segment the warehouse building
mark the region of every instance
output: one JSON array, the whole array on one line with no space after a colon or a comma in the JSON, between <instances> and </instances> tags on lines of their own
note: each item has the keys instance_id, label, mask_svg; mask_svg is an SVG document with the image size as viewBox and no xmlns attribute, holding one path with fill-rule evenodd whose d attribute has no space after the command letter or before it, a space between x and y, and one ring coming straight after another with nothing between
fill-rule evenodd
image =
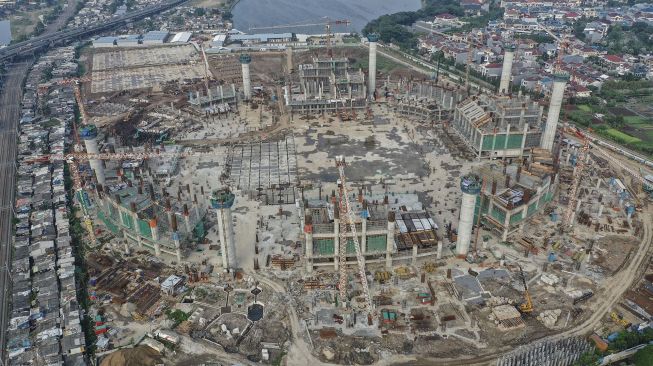
<instances>
[{"instance_id":1,"label":"warehouse building","mask_svg":"<svg viewBox=\"0 0 653 366\"><path fill-rule=\"evenodd\" d=\"M142 44L146 46L149 45L156 45L163 44L166 40L169 34L167 31L149 31L142 36Z\"/></svg>"}]
</instances>

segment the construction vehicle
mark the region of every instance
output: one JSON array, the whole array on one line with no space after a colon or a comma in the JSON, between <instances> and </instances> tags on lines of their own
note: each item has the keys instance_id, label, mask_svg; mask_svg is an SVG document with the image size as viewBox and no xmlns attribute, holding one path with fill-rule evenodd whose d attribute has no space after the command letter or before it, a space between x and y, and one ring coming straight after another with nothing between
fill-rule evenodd
<instances>
[{"instance_id":1,"label":"construction vehicle","mask_svg":"<svg viewBox=\"0 0 653 366\"><path fill-rule=\"evenodd\" d=\"M336 156L336 166L339 171L338 189L339 193L339 199L338 206L341 220L340 224L339 237L339 292L340 298L345 304L347 285L347 270L346 265L347 247L350 240L354 246L358 268L358 273L365 301L364 306L368 316L368 324L372 324L372 312L373 306L366 274L364 259L358 238L359 238L356 227L353 213L349 199L349 193L346 186L346 176L344 170L346 164L344 156ZM352 233L349 239L348 232Z\"/></svg>"},{"instance_id":2,"label":"construction vehicle","mask_svg":"<svg viewBox=\"0 0 653 366\"><path fill-rule=\"evenodd\" d=\"M623 314L617 313L613 311L610 315L611 319L616 323L624 327L624 328L628 328L633 324L625 319L624 320Z\"/></svg>"},{"instance_id":3,"label":"construction vehicle","mask_svg":"<svg viewBox=\"0 0 653 366\"><path fill-rule=\"evenodd\" d=\"M532 299L530 295L523 271L521 266L519 266L520 274L524 288L524 297L525 301L521 304L519 306L519 311L522 313L527 314L532 313L534 309Z\"/></svg>"}]
</instances>

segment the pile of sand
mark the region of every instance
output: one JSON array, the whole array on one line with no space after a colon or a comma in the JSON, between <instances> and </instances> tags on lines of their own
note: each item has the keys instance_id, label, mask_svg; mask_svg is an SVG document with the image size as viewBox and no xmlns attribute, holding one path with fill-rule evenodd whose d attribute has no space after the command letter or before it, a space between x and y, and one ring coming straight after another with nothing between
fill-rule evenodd
<instances>
[{"instance_id":1,"label":"pile of sand","mask_svg":"<svg viewBox=\"0 0 653 366\"><path fill-rule=\"evenodd\" d=\"M134 348L125 349L114 352L102 359L100 366L154 366L162 363L161 359L162 359L161 355L155 350L147 346L138 346Z\"/></svg>"}]
</instances>

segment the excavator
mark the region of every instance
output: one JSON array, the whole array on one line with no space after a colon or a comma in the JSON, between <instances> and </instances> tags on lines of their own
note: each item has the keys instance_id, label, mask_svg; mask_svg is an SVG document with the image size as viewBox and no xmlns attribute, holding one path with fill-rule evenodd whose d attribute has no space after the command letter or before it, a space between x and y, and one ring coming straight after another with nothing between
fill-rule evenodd
<instances>
[{"instance_id":1,"label":"excavator","mask_svg":"<svg viewBox=\"0 0 653 366\"><path fill-rule=\"evenodd\" d=\"M519 306L519 311L522 313L527 314L532 313L534 309L532 299L530 295L523 271L521 266L519 266L521 278L524 286L524 295L525 301L521 304Z\"/></svg>"}]
</instances>

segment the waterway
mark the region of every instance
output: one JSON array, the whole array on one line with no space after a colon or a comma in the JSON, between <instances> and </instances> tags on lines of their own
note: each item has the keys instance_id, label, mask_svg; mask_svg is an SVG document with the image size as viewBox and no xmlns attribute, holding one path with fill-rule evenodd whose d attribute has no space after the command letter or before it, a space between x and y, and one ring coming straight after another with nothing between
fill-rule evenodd
<instances>
[{"instance_id":1,"label":"waterway","mask_svg":"<svg viewBox=\"0 0 653 366\"><path fill-rule=\"evenodd\" d=\"M294 27L267 29L254 29L254 27L266 27L291 24L308 24L323 23L326 16L332 20L347 19L352 23L348 26L336 25L332 27L332 32L360 32L368 22L382 15L403 11L412 11L420 8L420 0L241 0L232 10L235 29L248 33L275 33L288 32L310 34L319 34L324 33L324 26Z\"/></svg>"}]
</instances>

